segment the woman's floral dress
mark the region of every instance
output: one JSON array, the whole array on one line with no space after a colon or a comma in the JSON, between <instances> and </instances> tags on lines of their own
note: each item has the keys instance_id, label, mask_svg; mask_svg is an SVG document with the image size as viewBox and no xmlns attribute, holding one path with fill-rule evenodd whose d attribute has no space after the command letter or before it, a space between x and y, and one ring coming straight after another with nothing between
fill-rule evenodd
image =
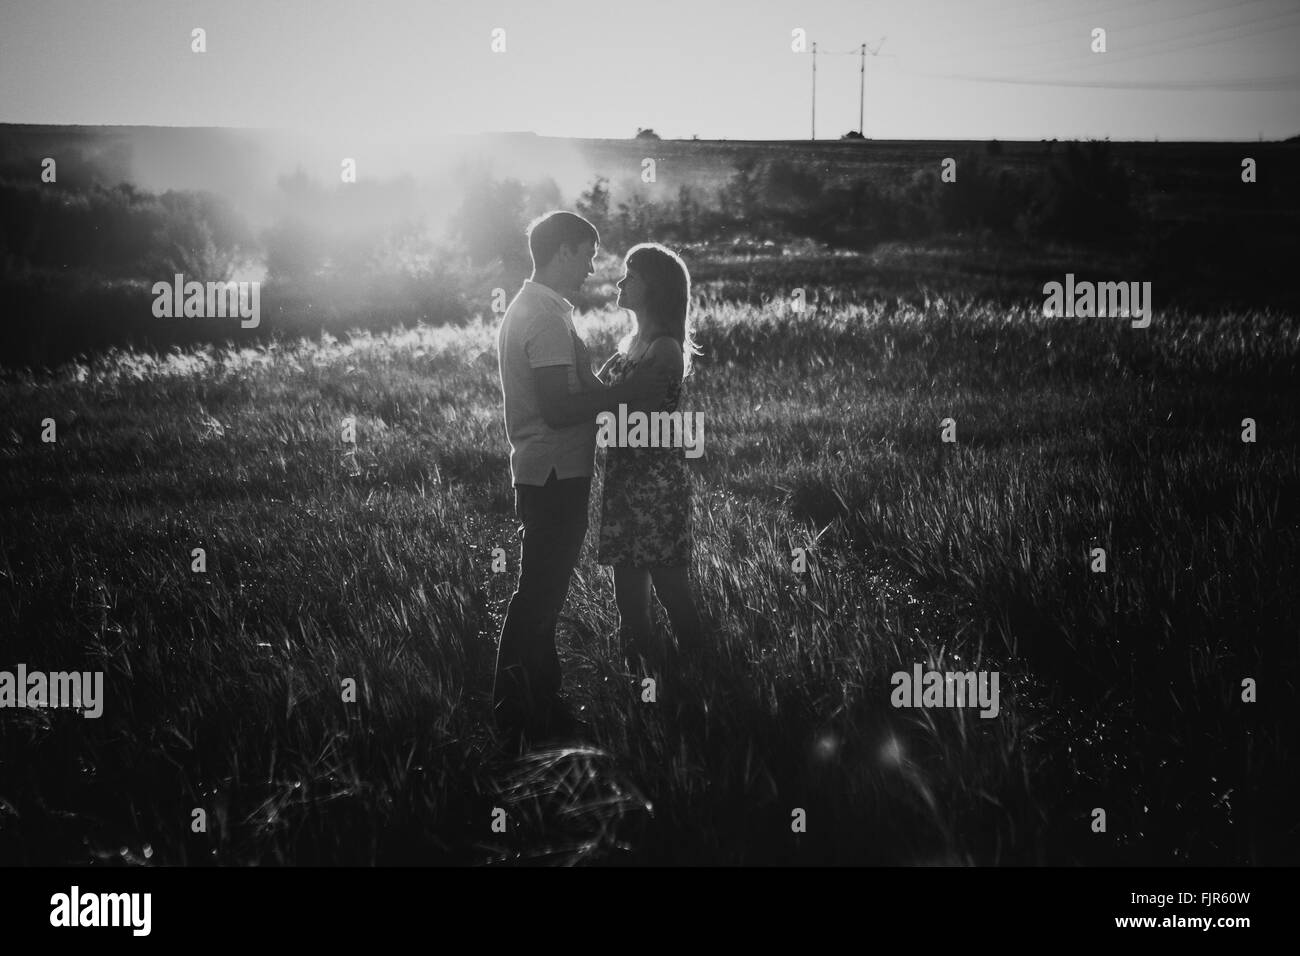
<instances>
[{"instance_id":1,"label":"woman's floral dress","mask_svg":"<svg viewBox=\"0 0 1300 956\"><path fill-rule=\"evenodd\" d=\"M605 451L598 557L599 564L641 568L689 566L692 554L691 484L684 447L619 447L611 445ZM606 371L607 385L617 385L624 381L638 364L620 352ZM683 385L678 381L657 411L677 411Z\"/></svg>"}]
</instances>

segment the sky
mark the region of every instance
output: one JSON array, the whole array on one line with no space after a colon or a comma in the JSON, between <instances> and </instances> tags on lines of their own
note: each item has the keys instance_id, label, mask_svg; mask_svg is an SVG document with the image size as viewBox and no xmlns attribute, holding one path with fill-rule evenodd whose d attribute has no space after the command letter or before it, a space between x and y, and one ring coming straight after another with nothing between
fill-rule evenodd
<instances>
[{"instance_id":1,"label":"sky","mask_svg":"<svg viewBox=\"0 0 1300 956\"><path fill-rule=\"evenodd\" d=\"M858 127L861 43L880 53L866 58L865 133L877 139L984 139L1247 140L1300 135L1300 0L660 0L605 2L586 0L213 0L8 0L0 11L0 123L192 126L456 133L527 130L546 136L627 138L647 126L666 138L807 139L812 133L812 54L793 50L795 29L816 45L816 137L829 140ZM191 51L191 30L205 29L207 52ZM1092 52L1094 27L1106 30L1106 53ZM493 52L493 30L504 30L504 52Z\"/></svg>"}]
</instances>

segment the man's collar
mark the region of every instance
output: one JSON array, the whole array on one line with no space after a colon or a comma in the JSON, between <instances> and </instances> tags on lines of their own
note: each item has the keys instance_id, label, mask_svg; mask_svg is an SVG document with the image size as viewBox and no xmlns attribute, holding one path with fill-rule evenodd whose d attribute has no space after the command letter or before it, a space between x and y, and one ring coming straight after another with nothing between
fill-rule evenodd
<instances>
[{"instance_id":1,"label":"man's collar","mask_svg":"<svg viewBox=\"0 0 1300 956\"><path fill-rule=\"evenodd\" d=\"M570 310L574 308L572 303L553 289L546 285L530 278L524 279L524 288L531 288L540 294L550 299L562 307Z\"/></svg>"}]
</instances>

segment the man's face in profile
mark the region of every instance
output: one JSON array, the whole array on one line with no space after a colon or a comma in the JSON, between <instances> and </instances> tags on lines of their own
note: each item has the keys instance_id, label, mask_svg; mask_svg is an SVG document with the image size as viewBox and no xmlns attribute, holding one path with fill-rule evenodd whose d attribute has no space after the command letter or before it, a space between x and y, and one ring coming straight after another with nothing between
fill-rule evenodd
<instances>
[{"instance_id":1,"label":"man's face in profile","mask_svg":"<svg viewBox=\"0 0 1300 956\"><path fill-rule=\"evenodd\" d=\"M559 254L564 257L566 289L564 291L566 298L573 299L580 291L587 278L594 273L594 257L596 253L596 242L589 240L583 244L575 246L561 245Z\"/></svg>"}]
</instances>

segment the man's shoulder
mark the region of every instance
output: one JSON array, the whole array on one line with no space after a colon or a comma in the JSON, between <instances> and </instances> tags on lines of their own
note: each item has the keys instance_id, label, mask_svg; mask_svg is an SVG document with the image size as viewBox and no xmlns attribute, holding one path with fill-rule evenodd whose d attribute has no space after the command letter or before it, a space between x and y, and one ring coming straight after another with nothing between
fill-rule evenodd
<instances>
[{"instance_id":1,"label":"man's shoulder","mask_svg":"<svg viewBox=\"0 0 1300 956\"><path fill-rule=\"evenodd\" d=\"M530 294L526 285L516 296L507 308L503 322L515 328L522 329L540 324L545 325L553 322L563 326L566 318L564 310L546 298L535 294Z\"/></svg>"},{"instance_id":2,"label":"man's shoulder","mask_svg":"<svg viewBox=\"0 0 1300 956\"><path fill-rule=\"evenodd\" d=\"M521 289L508 305L503 316L502 323L503 329L519 329L533 320L537 313L536 303Z\"/></svg>"},{"instance_id":3,"label":"man's shoulder","mask_svg":"<svg viewBox=\"0 0 1300 956\"><path fill-rule=\"evenodd\" d=\"M519 289L509 303L506 310L505 315L507 316L528 310L533 307L535 303L533 297L528 294L527 286L525 285Z\"/></svg>"}]
</instances>

